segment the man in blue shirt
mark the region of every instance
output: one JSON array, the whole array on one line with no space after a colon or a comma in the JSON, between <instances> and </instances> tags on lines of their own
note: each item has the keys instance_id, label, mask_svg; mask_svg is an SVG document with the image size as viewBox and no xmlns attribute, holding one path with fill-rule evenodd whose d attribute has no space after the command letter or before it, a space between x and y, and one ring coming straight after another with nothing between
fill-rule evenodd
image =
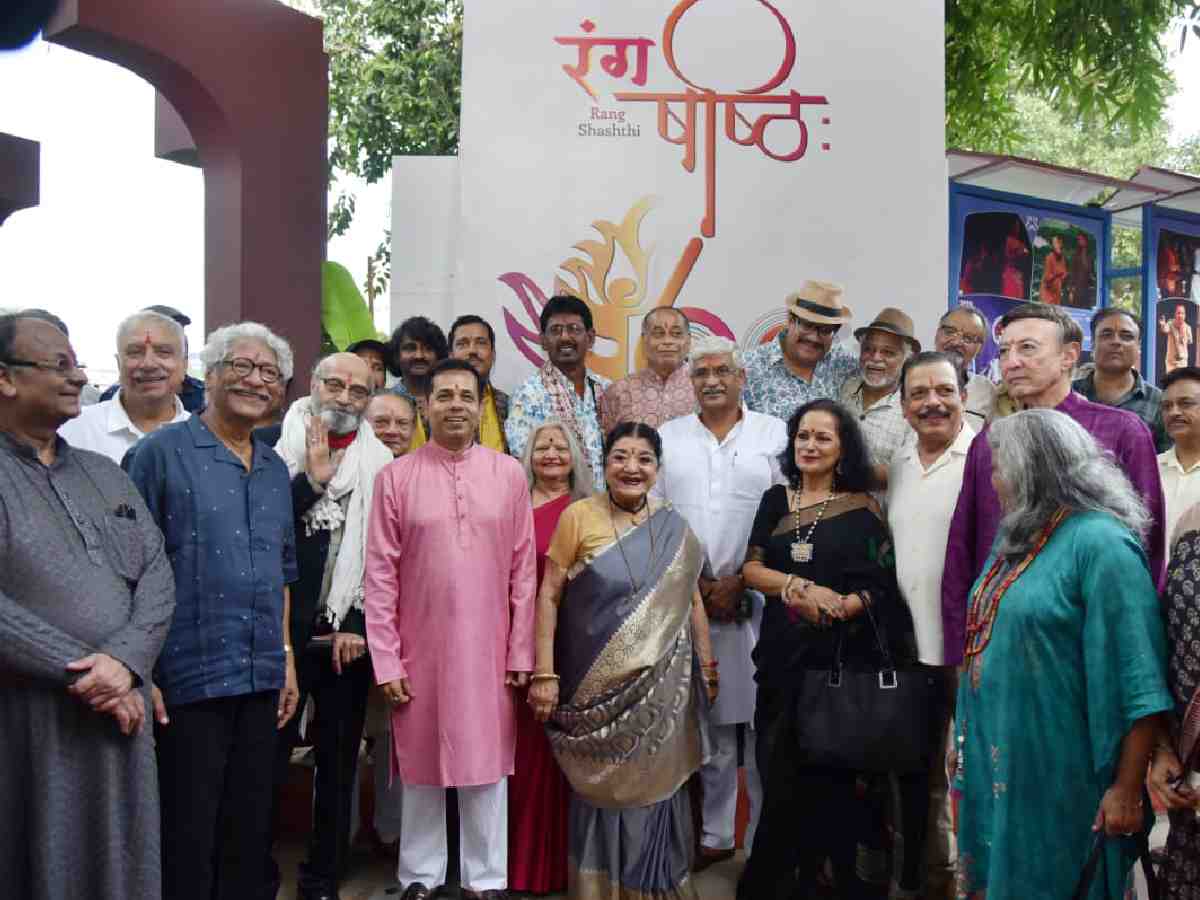
<instances>
[{"instance_id":1,"label":"man in blue shirt","mask_svg":"<svg viewBox=\"0 0 1200 900\"><path fill-rule=\"evenodd\" d=\"M174 574L177 602L173 621L153 676L163 704L155 703L163 840L164 899L175 900L240 900L254 896L261 885L263 858L268 843L275 734L296 711L297 687L289 636L289 583L298 580L290 481L286 465L272 449L251 435L255 426L279 406L294 363L288 343L257 323L241 323L216 330L203 351L208 405L201 415L159 429L133 448L125 463L163 536Z\"/></svg>"}]
</instances>

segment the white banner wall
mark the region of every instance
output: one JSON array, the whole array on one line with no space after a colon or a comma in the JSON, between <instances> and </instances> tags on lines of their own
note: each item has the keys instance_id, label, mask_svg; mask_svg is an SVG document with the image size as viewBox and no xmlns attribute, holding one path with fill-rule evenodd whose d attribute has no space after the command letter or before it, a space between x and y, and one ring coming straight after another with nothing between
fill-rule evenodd
<instances>
[{"instance_id":1,"label":"white banner wall","mask_svg":"<svg viewBox=\"0 0 1200 900\"><path fill-rule=\"evenodd\" d=\"M449 161L398 158L394 171L393 321L422 312L447 327L454 315L475 311L497 328L497 385L513 387L541 361L536 313L553 293L574 293L591 305L599 336L590 367L613 379L637 368L640 319L657 304L676 305L689 313L696 330L735 336L745 348L770 339L785 320L782 299L808 278L842 283L857 327L885 306L901 306L914 317L919 337L928 340L945 301L947 213L944 129L942 4L933 0L849 4L801 0L641 0L626 3L566 0L466 0L462 126L457 172ZM454 234L443 233L449 209L457 213Z\"/></svg>"}]
</instances>

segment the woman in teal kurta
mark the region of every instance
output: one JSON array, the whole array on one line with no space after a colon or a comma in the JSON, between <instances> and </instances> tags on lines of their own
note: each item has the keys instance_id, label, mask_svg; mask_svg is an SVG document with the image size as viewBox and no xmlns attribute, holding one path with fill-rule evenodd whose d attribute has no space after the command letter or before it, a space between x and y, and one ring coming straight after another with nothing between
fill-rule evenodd
<instances>
[{"instance_id":1,"label":"woman in teal kurta","mask_svg":"<svg viewBox=\"0 0 1200 900\"><path fill-rule=\"evenodd\" d=\"M1128 483L1082 428L1060 413L1038 409L1001 420L991 428L997 486L1006 514L991 555L971 594L967 655L960 679L957 714L958 776L959 898L1006 900L1070 897L1091 847L1094 824L1103 810L1111 836L1088 898L1120 900L1134 856L1134 842L1122 833L1149 827L1150 811L1142 806L1142 784L1159 714L1173 705L1165 683L1165 641L1156 593L1141 545L1128 526L1144 524L1145 514Z\"/></svg>"}]
</instances>

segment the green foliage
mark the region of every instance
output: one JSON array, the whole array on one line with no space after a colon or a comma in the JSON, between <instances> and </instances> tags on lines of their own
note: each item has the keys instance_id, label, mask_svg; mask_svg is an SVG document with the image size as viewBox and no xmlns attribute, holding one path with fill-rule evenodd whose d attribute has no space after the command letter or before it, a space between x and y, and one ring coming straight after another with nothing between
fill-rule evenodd
<instances>
[{"instance_id":1,"label":"green foliage","mask_svg":"<svg viewBox=\"0 0 1200 900\"><path fill-rule=\"evenodd\" d=\"M373 183L390 174L393 156L457 154L461 90L462 0L283 0L291 6L323 19L325 48L329 57L330 157L332 184L340 171ZM346 233L355 215L355 196L342 190L330 209L327 230L330 237ZM390 274L390 251L381 244L374 254L376 275L371 286L377 293L385 288Z\"/></svg>"},{"instance_id":2,"label":"green foliage","mask_svg":"<svg viewBox=\"0 0 1200 900\"><path fill-rule=\"evenodd\" d=\"M1174 86L1160 39L1177 15L1193 6L1189 0L945 0L946 124L947 146L996 152L1014 152L1026 130L1017 99L1023 94L1047 100L1068 119L1099 123L1137 138L1157 125Z\"/></svg>"},{"instance_id":3,"label":"green foliage","mask_svg":"<svg viewBox=\"0 0 1200 900\"><path fill-rule=\"evenodd\" d=\"M457 153L461 88L462 0L319 0L325 26L325 45L330 58L330 163L340 171L355 174L371 184L390 173L393 155L444 155Z\"/></svg>"},{"instance_id":4,"label":"green foliage","mask_svg":"<svg viewBox=\"0 0 1200 900\"><path fill-rule=\"evenodd\" d=\"M358 340L377 337L376 329L368 308L349 271L339 264L327 261L322 264L322 324L323 336L327 336L330 344L340 351Z\"/></svg>"}]
</instances>

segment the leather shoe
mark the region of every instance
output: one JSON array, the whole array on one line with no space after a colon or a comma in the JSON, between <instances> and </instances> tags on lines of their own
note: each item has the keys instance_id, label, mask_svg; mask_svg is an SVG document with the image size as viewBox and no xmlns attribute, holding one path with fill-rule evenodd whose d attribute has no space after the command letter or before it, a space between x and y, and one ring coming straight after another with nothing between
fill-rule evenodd
<instances>
[{"instance_id":1,"label":"leather shoe","mask_svg":"<svg viewBox=\"0 0 1200 900\"><path fill-rule=\"evenodd\" d=\"M401 900L430 900L431 896L431 892L423 883L417 882L410 883L402 895Z\"/></svg>"},{"instance_id":2,"label":"leather shoe","mask_svg":"<svg viewBox=\"0 0 1200 900\"><path fill-rule=\"evenodd\" d=\"M696 856L692 869L696 873L701 872L713 865L732 858L736 852L735 848L717 849L701 846Z\"/></svg>"}]
</instances>

